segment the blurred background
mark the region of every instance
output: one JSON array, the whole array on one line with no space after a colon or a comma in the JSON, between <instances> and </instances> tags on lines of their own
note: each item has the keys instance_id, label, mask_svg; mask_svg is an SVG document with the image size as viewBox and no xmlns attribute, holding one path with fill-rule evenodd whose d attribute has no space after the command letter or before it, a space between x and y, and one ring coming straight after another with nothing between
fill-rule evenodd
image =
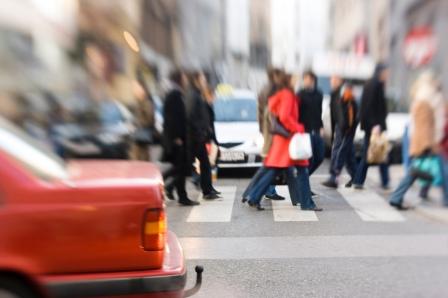
<instances>
[{"instance_id":1,"label":"blurred background","mask_svg":"<svg viewBox=\"0 0 448 298\"><path fill-rule=\"evenodd\" d=\"M123 158L131 157L129 139L138 121L141 110L139 98L151 96L152 118L146 121L153 127L156 141L161 131L163 98L168 74L175 67L205 72L213 89L220 84L258 92L267 79L265 71L267 66L281 67L298 76L306 69L312 68L319 78L319 86L325 94L329 94L329 76L336 73L361 84L372 75L375 62L388 62L391 74L386 90L392 112L407 112L409 107L409 87L421 69L432 68L442 80L445 95L448 81L447 42L445 38L448 19L448 2L443 0L379 0L375 1L363 0L159 0L3 0L0 16L0 112L37 138L49 142L62 157L90 157Z\"/></svg>"}]
</instances>

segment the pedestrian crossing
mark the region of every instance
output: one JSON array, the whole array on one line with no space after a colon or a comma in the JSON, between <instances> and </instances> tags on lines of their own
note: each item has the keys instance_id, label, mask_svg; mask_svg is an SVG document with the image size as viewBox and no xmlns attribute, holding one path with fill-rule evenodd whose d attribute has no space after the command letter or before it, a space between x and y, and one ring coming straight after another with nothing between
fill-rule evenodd
<instances>
[{"instance_id":1,"label":"pedestrian crossing","mask_svg":"<svg viewBox=\"0 0 448 298\"><path fill-rule=\"evenodd\" d=\"M338 190L338 191L355 211L359 215L363 221L376 222L401 222L405 220L401 213L391 206L380 196L377 193L369 191L366 192L352 189L343 188Z\"/></svg>"},{"instance_id":2,"label":"pedestrian crossing","mask_svg":"<svg viewBox=\"0 0 448 298\"><path fill-rule=\"evenodd\" d=\"M231 220L232 212L236 195L237 187L235 186L224 186L217 188L221 193L222 198L220 199L210 201L202 199L202 195L198 199L201 205L193 207L187 219L187 222L230 222Z\"/></svg>"},{"instance_id":3,"label":"pedestrian crossing","mask_svg":"<svg viewBox=\"0 0 448 298\"><path fill-rule=\"evenodd\" d=\"M341 188L335 191L335 196L340 196L346 202L350 209L361 221L370 222L398 223L406 220L402 214L394 208L389 205L385 199L372 190L365 190L361 191L352 189ZM237 186L221 186L216 188L222 193L222 198L215 200L204 200L200 195L198 201L202 204L187 209L188 213L186 220L187 223L227 223L232 221L235 206L242 205L237 194ZM320 217L325 216L326 212L333 212L325 208L325 200L321 200L320 206L324 207L324 212L304 211L300 210L300 206L292 206L287 186L276 186L278 194L287 198L283 201L271 201L272 209L267 207L267 211L260 212L260 215L271 212L273 221L276 222L316 222L320 221Z\"/></svg>"},{"instance_id":4,"label":"pedestrian crossing","mask_svg":"<svg viewBox=\"0 0 448 298\"><path fill-rule=\"evenodd\" d=\"M279 222L291 222L298 221L296 222L309 221L319 221L315 211L304 211L300 210L300 207L296 206L292 206L289 193L287 186L277 186L276 190L278 194L286 198L286 200L282 201L272 201L274 221Z\"/></svg>"}]
</instances>

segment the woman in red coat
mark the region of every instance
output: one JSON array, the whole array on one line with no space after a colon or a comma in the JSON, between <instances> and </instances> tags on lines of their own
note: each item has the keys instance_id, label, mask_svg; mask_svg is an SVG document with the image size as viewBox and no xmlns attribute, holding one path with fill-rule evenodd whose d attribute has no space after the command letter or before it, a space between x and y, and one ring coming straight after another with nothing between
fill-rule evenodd
<instances>
[{"instance_id":1,"label":"woman in red coat","mask_svg":"<svg viewBox=\"0 0 448 298\"><path fill-rule=\"evenodd\" d=\"M306 210L321 211L321 208L317 208L311 197L308 169L308 160L295 161L290 159L288 150L290 141L294 133L304 133L304 126L298 122L299 116L299 100L290 87L290 76L283 74L282 79L282 88L269 99L269 110L279 121L285 129L291 132L291 136L287 138L280 135L274 135L271 147L264 161L264 166L266 170L258 180L254 186L256 190L248 200L249 205L255 207L259 210L263 210L259 203L276 176L282 171L287 170L287 181L290 194L293 205L300 204L302 210Z\"/></svg>"}]
</instances>

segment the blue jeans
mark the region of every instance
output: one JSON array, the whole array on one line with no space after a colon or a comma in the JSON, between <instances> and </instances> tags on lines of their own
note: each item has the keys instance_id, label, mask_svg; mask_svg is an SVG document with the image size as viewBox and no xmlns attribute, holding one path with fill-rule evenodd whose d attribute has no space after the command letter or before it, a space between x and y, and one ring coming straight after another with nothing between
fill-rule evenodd
<instances>
[{"instance_id":1,"label":"blue jeans","mask_svg":"<svg viewBox=\"0 0 448 298\"><path fill-rule=\"evenodd\" d=\"M308 169L305 167L291 167L287 169L287 181L292 203L295 205L300 203L302 209L307 209L314 208L315 204L311 196L311 192L309 180ZM254 184L250 193L247 197L252 204L260 204L262 197L270 187L274 179L279 172L286 169L272 168L264 168L264 169Z\"/></svg>"},{"instance_id":2,"label":"blue jeans","mask_svg":"<svg viewBox=\"0 0 448 298\"><path fill-rule=\"evenodd\" d=\"M411 171L407 170L405 176L402 180L397 188L391 196L390 201L391 203L400 205L403 203L404 197L406 193L412 186L416 179L416 178L411 176ZM443 157L440 159L442 163L441 168L443 171L443 181L442 185L444 206L448 206L448 159ZM432 183L427 183L428 191ZM421 189L425 188L425 186Z\"/></svg>"},{"instance_id":3,"label":"blue jeans","mask_svg":"<svg viewBox=\"0 0 448 298\"><path fill-rule=\"evenodd\" d=\"M365 135L363 145L361 160L357 168L353 184L358 185L364 185L367 176L367 172L369 167L367 160L367 154L370 142L371 133L366 131ZM389 184L389 167L387 163L379 165L382 186L386 188Z\"/></svg>"},{"instance_id":4,"label":"blue jeans","mask_svg":"<svg viewBox=\"0 0 448 298\"><path fill-rule=\"evenodd\" d=\"M248 198L253 197L255 192L259 193L258 192L258 189L254 188L257 184L259 179L264 175L267 169L266 167L262 166L257 171L251 180L251 181L244 192L242 196L244 198ZM275 185L270 185L264 195L274 195L276 194Z\"/></svg>"},{"instance_id":5,"label":"blue jeans","mask_svg":"<svg viewBox=\"0 0 448 298\"><path fill-rule=\"evenodd\" d=\"M448 207L448 158L446 157L442 157L442 162L443 162L442 166L443 172L443 186L442 184L443 189L443 193L444 199L443 197L444 206Z\"/></svg>"},{"instance_id":6,"label":"blue jeans","mask_svg":"<svg viewBox=\"0 0 448 298\"><path fill-rule=\"evenodd\" d=\"M313 131L308 133L310 133L310 134L312 149L313 155L309 161L310 162L309 167L309 175L312 175L318 168L322 163L325 157L325 145L319 131Z\"/></svg>"},{"instance_id":7,"label":"blue jeans","mask_svg":"<svg viewBox=\"0 0 448 298\"><path fill-rule=\"evenodd\" d=\"M354 137L354 133L346 134L342 134L342 133L338 126L336 126L335 131L335 138L333 144L331 159L330 172L331 176L330 180L335 182L337 177L341 173L344 166L345 165L352 179L353 179L356 171L356 163L353 143Z\"/></svg>"},{"instance_id":8,"label":"blue jeans","mask_svg":"<svg viewBox=\"0 0 448 298\"><path fill-rule=\"evenodd\" d=\"M411 188L416 179L415 177L411 176L411 175L410 171L407 171L404 178L402 180L397 188L392 194L390 199L390 203L392 203L396 205L400 205L403 203L404 197L404 196L409 189L410 188Z\"/></svg>"}]
</instances>

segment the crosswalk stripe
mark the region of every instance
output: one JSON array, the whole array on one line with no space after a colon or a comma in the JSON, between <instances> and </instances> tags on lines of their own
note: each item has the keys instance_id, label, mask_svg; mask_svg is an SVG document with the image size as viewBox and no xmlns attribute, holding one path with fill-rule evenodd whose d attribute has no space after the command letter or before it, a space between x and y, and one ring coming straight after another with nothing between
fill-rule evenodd
<instances>
[{"instance_id":1,"label":"crosswalk stripe","mask_svg":"<svg viewBox=\"0 0 448 298\"><path fill-rule=\"evenodd\" d=\"M318 221L318 217L314 211L304 211L300 210L300 207L292 206L289 192L287 186L277 186L276 189L279 195L283 196L287 199L283 201L272 201L274 221L279 222L295 222L314 221Z\"/></svg>"},{"instance_id":2,"label":"crosswalk stripe","mask_svg":"<svg viewBox=\"0 0 448 298\"><path fill-rule=\"evenodd\" d=\"M405 218L396 210L392 207L380 196L376 193L372 191L363 191L351 189L341 188L338 191L361 218L363 221L376 222L400 222L405 221Z\"/></svg>"},{"instance_id":3,"label":"crosswalk stripe","mask_svg":"<svg viewBox=\"0 0 448 298\"><path fill-rule=\"evenodd\" d=\"M231 220L234 202L236 194L237 186L222 186L217 188L222 194L222 198L210 201L199 199L201 204L192 208L186 222L230 222Z\"/></svg>"}]
</instances>

